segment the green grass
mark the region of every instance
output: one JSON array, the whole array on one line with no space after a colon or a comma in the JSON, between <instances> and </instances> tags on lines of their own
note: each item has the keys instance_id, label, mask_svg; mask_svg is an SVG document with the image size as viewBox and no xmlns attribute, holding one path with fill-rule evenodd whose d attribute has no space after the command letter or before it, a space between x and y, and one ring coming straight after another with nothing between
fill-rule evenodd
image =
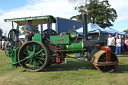
<instances>
[{"instance_id":1,"label":"green grass","mask_svg":"<svg viewBox=\"0 0 128 85\"><path fill-rule=\"evenodd\" d=\"M69 58L67 58L67 63L52 65L48 68L43 70L44 71L38 72L27 72L22 69L24 68L19 67L16 69L12 69L11 66L11 58L6 57L4 53L4 51L0 50L0 85L128 85L128 55L123 54L123 55L118 56L120 63L115 71L111 73L103 73L94 68L90 63L86 61L86 62L81 61L77 59Z\"/></svg>"}]
</instances>

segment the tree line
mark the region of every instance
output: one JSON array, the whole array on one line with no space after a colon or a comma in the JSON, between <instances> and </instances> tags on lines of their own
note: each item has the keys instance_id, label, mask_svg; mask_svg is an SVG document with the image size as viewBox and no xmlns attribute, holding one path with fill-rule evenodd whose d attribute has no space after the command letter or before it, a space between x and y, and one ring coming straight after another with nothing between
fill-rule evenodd
<instances>
[{"instance_id":1,"label":"tree line","mask_svg":"<svg viewBox=\"0 0 128 85\"><path fill-rule=\"evenodd\" d=\"M77 15L72 16L70 19L75 19L79 21L82 21L82 17L81 12L86 11L88 12L88 23L95 23L99 25L100 27L104 28L109 27L114 25L112 24L117 18L117 13L115 9L113 8L111 8L111 6L108 1L109 0L98 1L100 0L86 0L85 5L77 6L76 5L75 10L79 12L79 14ZM88 2L90 3L87 3Z\"/></svg>"},{"instance_id":2,"label":"tree line","mask_svg":"<svg viewBox=\"0 0 128 85\"><path fill-rule=\"evenodd\" d=\"M108 27L113 26L114 21L116 20L118 16L116 10L113 8L111 8L111 5L110 5L108 0L102 0L104 1L98 0L85 0L85 5L77 6L75 8L76 12L77 10L79 14L73 16L69 19L76 19L78 21L82 21L82 17L81 13L84 11L87 11L88 13L88 18L87 16L88 23L94 23L98 25L103 28L104 28ZM0 36L2 36L3 31L0 27ZM24 27L21 28L21 30L24 31L20 34L25 34L24 29ZM128 29L126 30L123 31L127 33L128 33Z\"/></svg>"}]
</instances>

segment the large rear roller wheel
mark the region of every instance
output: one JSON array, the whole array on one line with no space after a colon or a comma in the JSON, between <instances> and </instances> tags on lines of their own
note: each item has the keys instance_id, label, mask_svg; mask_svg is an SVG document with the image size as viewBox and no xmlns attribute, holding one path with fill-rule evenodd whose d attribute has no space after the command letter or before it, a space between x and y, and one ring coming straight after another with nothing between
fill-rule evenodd
<instances>
[{"instance_id":1,"label":"large rear roller wheel","mask_svg":"<svg viewBox=\"0 0 128 85\"><path fill-rule=\"evenodd\" d=\"M117 56L113 53L111 53L111 59L108 63L106 57L106 52L102 50L100 50L94 54L92 58L92 62L95 67L99 70L103 72L113 72L116 68L118 64L118 60Z\"/></svg>"},{"instance_id":2,"label":"large rear roller wheel","mask_svg":"<svg viewBox=\"0 0 128 85\"><path fill-rule=\"evenodd\" d=\"M49 53L45 45L42 43L31 41L29 42L28 42L23 45L22 46L19 50L18 57L18 62L20 63L21 67L22 67L26 70L29 71L33 71L34 72L42 70L47 64L49 59L48 60Z\"/></svg>"}]
</instances>

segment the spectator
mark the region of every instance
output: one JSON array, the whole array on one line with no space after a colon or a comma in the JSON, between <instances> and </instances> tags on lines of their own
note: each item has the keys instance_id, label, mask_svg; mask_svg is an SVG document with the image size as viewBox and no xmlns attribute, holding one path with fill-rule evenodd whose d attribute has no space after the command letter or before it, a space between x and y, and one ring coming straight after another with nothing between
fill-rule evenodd
<instances>
[{"instance_id":1,"label":"spectator","mask_svg":"<svg viewBox=\"0 0 128 85\"><path fill-rule=\"evenodd\" d=\"M128 53L128 37L125 41L127 51L125 52Z\"/></svg>"},{"instance_id":2,"label":"spectator","mask_svg":"<svg viewBox=\"0 0 128 85\"><path fill-rule=\"evenodd\" d=\"M120 56L121 52L121 40L117 34L116 36L116 47L115 54L119 54Z\"/></svg>"},{"instance_id":3,"label":"spectator","mask_svg":"<svg viewBox=\"0 0 128 85\"><path fill-rule=\"evenodd\" d=\"M2 48L2 42L0 42L0 48Z\"/></svg>"},{"instance_id":4,"label":"spectator","mask_svg":"<svg viewBox=\"0 0 128 85\"><path fill-rule=\"evenodd\" d=\"M14 41L15 43L17 40L17 36L15 34Z\"/></svg>"},{"instance_id":5,"label":"spectator","mask_svg":"<svg viewBox=\"0 0 128 85\"><path fill-rule=\"evenodd\" d=\"M76 32L76 29L74 25L73 27L73 31Z\"/></svg>"},{"instance_id":6,"label":"spectator","mask_svg":"<svg viewBox=\"0 0 128 85\"><path fill-rule=\"evenodd\" d=\"M6 45L6 49L7 48L11 47L9 46L10 42L8 38Z\"/></svg>"},{"instance_id":7,"label":"spectator","mask_svg":"<svg viewBox=\"0 0 128 85\"><path fill-rule=\"evenodd\" d=\"M5 48L5 41L6 40L2 39L2 50L6 49Z\"/></svg>"},{"instance_id":8,"label":"spectator","mask_svg":"<svg viewBox=\"0 0 128 85\"><path fill-rule=\"evenodd\" d=\"M109 37L107 42L107 46L111 48L111 51L115 53L115 38L111 36L113 35L109 34Z\"/></svg>"},{"instance_id":9,"label":"spectator","mask_svg":"<svg viewBox=\"0 0 128 85\"><path fill-rule=\"evenodd\" d=\"M125 49L125 41L123 37L121 40L121 51L123 52L127 51Z\"/></svg>"},{"instance_id":10,"label":"spectator","mask_svg":"<svg viewBox=\"0 0 128 85\"><path fill-rule=\"evenodd\" d=\"M20 40L23 44L23 39L21 39Z\"/></svg>"}]
</instances>

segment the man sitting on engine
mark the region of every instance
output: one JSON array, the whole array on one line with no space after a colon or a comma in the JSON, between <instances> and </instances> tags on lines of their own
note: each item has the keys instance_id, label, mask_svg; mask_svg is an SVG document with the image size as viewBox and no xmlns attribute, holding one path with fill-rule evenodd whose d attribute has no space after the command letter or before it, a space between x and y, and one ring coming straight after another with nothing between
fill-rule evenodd
<instances>
[{"instance_id":1,"label":"man sitting on engine","mask_svg":"<svg viewBox=\"0 0 128 85\"><path fill-rule=\"evenodd\" d=\"M28 20L28 21L27 25L26 23L24 27L25 35L25 41L29 41L32 40L33 31L34 29L32 25L30 24L32 24L32 20Z\"/></svg>"}]
</instances>

